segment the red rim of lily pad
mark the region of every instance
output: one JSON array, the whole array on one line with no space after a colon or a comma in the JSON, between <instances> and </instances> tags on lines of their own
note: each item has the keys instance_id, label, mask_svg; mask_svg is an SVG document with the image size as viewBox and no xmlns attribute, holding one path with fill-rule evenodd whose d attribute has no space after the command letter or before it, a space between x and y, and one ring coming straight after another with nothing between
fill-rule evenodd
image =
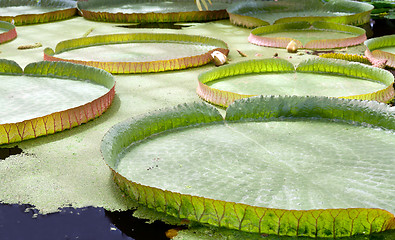
<instances>
[{"instance_id":1,"label":"red rim of lily pad","mask_svg":"<svg viewBox=\"0 0 395 240\"><path fill-rule=\"evenodd\" d=\"M106 93L95 99L82 105L41 116L16 122L11 121L0 125L0 144L8 144L51 134L78 126L91 120L99 116L109 108L115 95L115 82L112 75L102 70L96 68L69 63L63 62L51 62L45 61L28 64L23 70L15 61L2 59L0 62L0 73L3 75L9 75L13 77L17 77L22 75L34 77L47 77L63 79L71 79L71 81L89 81L102 86L108 89Z\"/></svg>"},{"instance_id":2,"label":"red rim of lily pad","mask_svg":"<svg viewBox=\"0 0 395 240\"><path fill-rule=\"evenodd\" d=\"M136 33L132 34L123 34L101 35L89 37L67 40L58 43L55 49L47 48L44 51L44 60L53 61L64 61L91 66L103 69L111 73L119 74L138 73L144 73L159 72L173 70L179 70L193 67L197 67L211 62L212 58L211 53L215 51L219 51L227 55L229 51L226 43L220 40L213 38L195 35L175 34ZM134 62L136 61L119 62L115 61L111 62L97 61L90 61L67 59L57 57L56 54L79 48L101 45L111 44L134 43L134 42L143 43L151 43L155 42L164 43L176 43L185 44L187 43L214 46L211 50L203 54L185 57L162 60L144 61Z\"/></svg>"},{"instance_id":3,"label":"red rim of lily pad","mask_svg":"<svg viewBox=\"0 0 395 240\"><path fill-rule=\"evenodd\" d=\"M394 77L390 72L362 64L356 63L351 63L347 61L322 58L315 58L302 62L295 68L293 64L284 59L265 59L244 61L210 70L199 75L198 80L197 94L204 100L218 106L227 107L236 100L252 97L257 95L249 94L242 94L234 92L217 89L207 85L207 83L220 80L222 78L247 74L284 73L296 72L322 74L330 74L339 75L356 78L363 80L368 80L382 83L384 87L380 90L364 94L344 96L338 98L366 100L373 100L386 103L392 100L395 94L393 86L394 82Z\"/></svg>"},{"instance_id":4,"label":"red rim of lily pad","mask_svg":"<svg viewBox=\"0 0 395 240\"><path fill-rule=\"evenodd\" d=\"M294 22L290 23L282 23L259 27L252 30L248 39L250 43L261 46L282 48L286 48L290 41L295 41L298 48L313 49L317 49L340 48L362 44L367 39L365 30L361 28L353 26L327 22L315 22L311 23L307 22ZM311 40L303 45L302 42L295 38L285 37L266 37L265 34L290 31L311 31L309 30L322 31L328 31L328 35L332 32L336 32L349 33L355 36L352 37L335 39L325 39Z\"/></svg>"},{"instance_id":5,"label":"red rim of lily pad","mask_svg":"<svg viewBox=\"0 0 395 240\"><path fill-rule=\"evenodd\" d=\"M394 47L395 45L395 34L391 35L389 35L370 39L365 41L364 43L366 47L365 54L365 55L373 65L384 67L387 66L393 68L395 68L395 54L385 51L384 51L379 48L390 47Z\"/></svg>"},{"instance_id":6,"label":"red rim of lily pad","mask_svg":"<svg viewBox=\"0 0 395 240\"><path fill-rule=\"evenodd\" d=\"M7 22L1 21L0 22L0 28L2 28L8 30L0 34L0 44L10 41L16 38L17 37L17 33L14 25Z\"/></svg>"}]
</instances>

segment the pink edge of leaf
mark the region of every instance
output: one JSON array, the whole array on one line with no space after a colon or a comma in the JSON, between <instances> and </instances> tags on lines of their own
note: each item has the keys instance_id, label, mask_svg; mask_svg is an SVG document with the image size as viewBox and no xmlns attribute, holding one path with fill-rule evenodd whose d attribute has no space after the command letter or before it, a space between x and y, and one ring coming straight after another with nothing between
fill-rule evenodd
<instances>
[{"instance_id":1,"label":"pink edge of leaf","mask_svg":"<svg viewBox=\"0 0 395 240\"><path fill-rule=\"evenodd\" d=\"M17 36L16 28L14 26L14 28L8 31L1 34L0 35L0 44L6 42L10 41L16 38Z\"/></svg>"},{"instance_id":2,"label":"pink edge of leaf","mask_svg":"<svg viewBox=\"0 0 395 240\"><path fill-rule=\"evenodd\" d=\"M6 124L0 124L0 144L8 144L38 137L69 129L87 122L99 116L107 110L111 104L115 95L115 85L106 94L88 103L77 107L36 118L23 121L22 122ZM39 122L41 126L37 126Z\"/></svg>"}]
</instances>

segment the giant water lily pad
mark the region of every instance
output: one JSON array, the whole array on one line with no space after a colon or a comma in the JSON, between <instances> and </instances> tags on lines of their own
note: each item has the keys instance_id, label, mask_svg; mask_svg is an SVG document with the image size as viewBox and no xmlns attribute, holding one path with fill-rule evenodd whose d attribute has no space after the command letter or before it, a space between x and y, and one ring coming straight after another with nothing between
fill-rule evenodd
<instances>
[{"instance_id":1,"label":"giant water lily pad","mask_svg":"<svg viewBox=\"0 0 395 240\"><path fill-rule=\"evenodd\" d=\"M298 0L259 1L258 1L249 0L239 3L235 3L227 9L232 23L250 28L267 25L275 23L283 23L299 21L307 21L311 22L318 21L324 21L344 24L359 25L369 22L370 16L373 6L369 4L354 1L342 0L330 0L324 3L320 0L306 0L302 1Z\"/></svg>"},{"instance_id":2,"label":"giant water lily pad","mask_svg":"<svg viewBox=\"0 0 395 240\"><path fill-rule=\"evenodd\" d=\"M202 103L180 105L172 109L167 109L129 120L116 125L104 137L101 148L104 159L113 171L115 181L125 193L140 203L153 209L180 218L243 231L292 236L327 237L331 238L378 232L395 228L394 209L393 173L395 164L393 155L395 132L395 111L386 105L375 102L319 97L261 97L237 101L227 109L225 121L216 108Z\"/></svg>"},{"instance_id":3,"label":"giant water lily pad","mask_svg":"<svg viewBox=\"0 0 395 240\"><path fill-rule=\"evenodd\" d=\"M197 93L203 99L211 103L221 106L226 107L234 101L238 99L259 95L293 95L304 96L309 95L360 99L367 100L376 100L382 102L387 102L394 98L394 91L393 87L394 79L393 75L387 71L358 63L352 63L341 60L334 60L322 58L316 58L301 62L295 70L293 64L283 59L266 59L245 61L210 70L199 75Z\"/></svg>"},{"instance_id":4,"label":"giant water lily pad","mask_svg":"<svg viewBox=\"0 0 395 240\"><path fill-rule=\"evenodd\" d=\"M32 63L26 66L24 70L14 62L9 60L1 60L0 67L0 144L4 144L16 142L54 133L75 127L99 116L110 106L115 93L115 83L113 77L108 73L99 69L70 63L60 62L42 62Z\"/></svg>"},{"instance_id":5,"label":"giant water lily pad","mask_svg":"<svg viewBox=\"0 0 395 240\"><path fill-rule=\"evenodd\" d=\"M76 1L70 0L14 0L10 1L6 0L0 0L0 20L12 22L16 25L22 25L39 23L43 23L67 19L77 14Z\"/></svg>"},{"instance_id":6,"label":"giant water lily pad","mask_svg":"<svg viewBox=\"0 0 395 240\"><path fill-rule=\"evenodd\" d=\"M7 42L16 38L17 37L17 33L14 25L7 22L1 21L0 22L0 44L6 42Z\"/></svg>"},{"instance_id":7,"label":"giant water lily pad","mask_svg":"<svg viewBox=\"0 0 395 240\"><path fill-rule=\"evenodd\" d=\"M367 48L365 52L365 56L372 62L379 61L385 61L386 65L392 68L395 68L395 35L386 35L388 36L379 37L370 39L364 42Z\"/></svg>"},{"instance_id":8,"label":"giant water lily pad","mask_svg":"<svg viewBox=\"0 0 395 240\"><path fill-rule=\"evenodd\" d=\"M52 61L67 61L97 67L105 70L111 73L139 73L158 72L170 70L176 70L200 66L206 64L212 60L211 53L214 51L220 51L227 55L229 51L225 42L217 39L207 37L192 35L172 34L136 33L134 34L124 34L104 35L74 39L63 41L57 44L55 51L50 48L45 49L44 54L44 59Z\"/></svg>"},{"instance_id":9,"label":"giant water lily pad","mask_svg":"<svg viewBox=\"0 0 395 240\"><path fill-rule=\"evenodd\" d=\"M314 49L339 48L362 44L367 39L365 30L361 28L352 26L327 22L315 22L311 23L307 22L294 22L290 23L277 24L259 27L252 30L248 39L251 43L262 46L273 47L286 48L290 41L294 40L299 48Z\"/></svg>"},{"instance_id":10,"label":"giant water lily pad","mask_svg":"<svg viewBox=\"0 0 395 240\"><path fill-rule=\"evenodd\" d=\"M111 1L103 0L90 0L88 1L79 1L78 6L84 18L97 21L116 22L140 22L175 22L204 21L228 18L228 15L225 9L230 6L231 0L223 0L213 1L209 8L211 10L201 11L200 12L194 1L188 0L172 0L168 1L160 0L149 1L139 0L115 0Z\"/></svg>"}]
</instances>

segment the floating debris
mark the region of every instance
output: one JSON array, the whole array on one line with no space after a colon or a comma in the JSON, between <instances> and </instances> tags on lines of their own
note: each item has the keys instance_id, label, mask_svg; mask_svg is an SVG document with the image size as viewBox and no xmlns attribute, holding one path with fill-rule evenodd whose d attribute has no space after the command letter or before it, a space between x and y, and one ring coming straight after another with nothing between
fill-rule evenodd
<instances>
[{"instance_id":1,"label":"floating debris","mask_svg":"<svg viewBox=\"0 0 395 240\"><path fill-rule=\"evenodd\" d=\"M20 50L23 50L37 48L42 47L42 44L38 42L38 43L26 45L17 46L19 47L16 49Z\"/></svg>"},{"instance_id":2,"label":"floating debris","mask_svg":"<svg viewBox=\"0 0 395 240\"><path fill-rule=\"evenodd\" d=\"M88 36L94 29L95 28L91 28L82 36L83 38Z\"/></svg>"},{"instance_id":3,"label":"floating debris","mask_svg":"<svg viewBox=\"0 0 395 240\"><path fill-rule=\"evenodd\" d=\"M239 50L236 51L243 57L247 57L249 56Z\"/></svg>"}]
</instances>

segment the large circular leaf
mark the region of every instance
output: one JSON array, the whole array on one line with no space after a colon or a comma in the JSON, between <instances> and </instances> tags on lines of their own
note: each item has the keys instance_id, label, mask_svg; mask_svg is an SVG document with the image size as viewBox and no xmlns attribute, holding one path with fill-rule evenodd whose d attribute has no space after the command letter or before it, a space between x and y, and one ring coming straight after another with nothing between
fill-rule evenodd
<instances>
[{"instance_id":1,"label":"large circular leaf","mask_svg":"<svg viewBox=\"0 0 395 240\"><path fill-rule=\"evenodd\" d=\"M320 0L306 0L302 1L298 0L279 0L277 1L244 1L239 3L235 3L227 9L232 23L250 28L267 25L275 23L283 23L299 21L310 21L308 22L321 21L332 22L344 24L361 25L370 21L370 13L374 7L370 4L353 1L343 0L330 0L324 3Z\"/></svg>"},{"instance_id":2,"label":"large circular leaf","mask_svg":"<svg viewBox=\"0 0 395 240\"><path fill-rule=\"evenodd\" d=\"M108 73L99 69L85 66L62 62L42 62L32 63L26 66L23 71L15 62L7 60L0 60L0 67L0 144L5 144L24 140L50 134L77 126L99 116L110 106L115 93L115 83L113 77Z\"/></svg>"},{"instance_id":3,"label":"large circular leaf","mask_svg":"<svg viewBox=\"0 0 395 240\"><path fill-rule=\"evenodd\" d=\"M10 22L12 22L16 25L23 25L30 24L43 23L61 20L69 18L77 14L76 2L72 0L11 0L13 1L5 0L0 0L0 20Z\"/></svg>"},{"instance_id":4,"label":"large circular leaf","mask_svg":"<svg viewBox=\"0 0 395 240\"><path fill-rule=\"evenodd\" d=\"M126 194L150 208L181 218L244 231L293 236L328 237L339 237L377 232L395 228L393 200L395 196L392 186L394 179L393 173L395 164L393 156L395 129L395 111L382 103L320 97L257 97L236 102L227 109L225 122L216 109L204 104L182 105L123 122L113 127L104 137L101 150L105 160L113 171L116 182Z\"/></svg>"},{"instance_id":5,"label":"large circular leaf","mask_svg":"<svg viewBox=\"0 0 395 240\"><path fill-rule=\"evenodd\" d=\"M327 22L315 22L311 23L307 22L282 23L267 26L259 27L252 30L248 39L251 43L262 46L286 48L290 41L296 41L298 48L316 49L335 48L340 48L362 44L366 39L366 33L364 29L352 26Z\"/></svg>"},{"instance_id":6,"label":"large circular leaf","mask_svg":"<svg viewBox=\"0 0 395 240\"><path fill-rule=\"evenodd\" d=\"M136 34L124 34L104 35L74 39L63 41L57 44L55 52L49 48L45 49L44 54L44 59L52 61L65 61L97 67L105 70L111 73L140 73L157 72L182 69L204 65L211 61L211 53L214 51L220 51L228 55L228 48L225 42L212 38L194 35L174 34L134 33Z\"/></svg>"},{"instance_id":7,"label":"large circular leaf","mask_svg":"<svg viewBox=\"0 0 395 240\"><path fill-rule=\"evenodd\" d=\"M199 11L194 1L188 0L172 0L168 1L160 0L149 1L139 0L115 0L111 1L103 0L90 0L88 1L79 1L78 6L84 18L97 21L116 22L177 22L200 21L214 20L227 18L228 15L225 9L229 6L232 0L219 0L213 1L209 8L211 10Z\"/></svg>"},{"instance_id":8,"label":"large circular leaf","mask_svg":"<svg viewBox=\"0 0 395 240\"><path fill-rule=\"evenodd\" d=\"M228 65L205 72L199 75L197 93L201 98L211 103L221 106L226 107L234 101L238 99L264 94L265 95L291 95L306 96L306 95L350 98L388 102L394 98L394 91L393 87L394 79L393 75L387 71L358 63L352 63L341 60L334 60L322 58L316 58L300 63L296 69L291 63L283 59L266 59L246 61Z\"/></svg>"}]
</instances>

